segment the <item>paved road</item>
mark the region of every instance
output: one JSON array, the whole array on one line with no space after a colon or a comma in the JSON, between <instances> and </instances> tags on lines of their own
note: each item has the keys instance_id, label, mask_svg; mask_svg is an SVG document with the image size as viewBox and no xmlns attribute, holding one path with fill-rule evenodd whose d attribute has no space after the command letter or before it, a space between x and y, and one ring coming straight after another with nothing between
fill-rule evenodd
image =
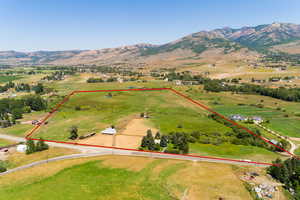
<instances>
[{"instance_id":1,"label":"paved road","mask_svg":"<svg viewBox=\"0 0 300 200\"><path fill-rule=\"evenodd\" d=\"M1 175L10 173L31 167L55 161L68 159L97 156L104 155L117 155L136 156L156 158L166 159L170 159L187 160L196 162L198 161L205 162L209 162L229 164L237 165L250 166L266 167L270 165L264 164L259 164L247 162L240 162L232 160L227 160L217 159L202 157L195 157L176 154L162 154L150 152L143 152L131 150L116 149L112 149L99 147L91 147L59 143L47 142L51 146L58 147L75 149L80 151L83 153L63 156L52 158L45 160L35 162L16 168L7 171L1 174ZM18 142L22 142L26 140L20 137L7 135L3 134L0 134L0 138L4 139L11 140Z\"/></svg>"}]
</instances>

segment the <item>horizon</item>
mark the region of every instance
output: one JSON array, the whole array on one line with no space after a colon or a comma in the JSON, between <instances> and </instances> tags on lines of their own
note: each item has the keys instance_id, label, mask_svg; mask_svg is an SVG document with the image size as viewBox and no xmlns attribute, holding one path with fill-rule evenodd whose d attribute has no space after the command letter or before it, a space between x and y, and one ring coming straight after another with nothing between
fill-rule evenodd
<instances>
[{"instance_id":1,"label":"horizon","mask_svg":"<svg viewBox=\"0 0 300 200\"><path fill-rule=\"evenodd\" d=\"M156 0L149 2L141 2L134 0L112 1L103 3L98 1L92 0L87 2L80 0L74 3L70 0L58 1L54 1L46 0L42 2L35 0L24 1L18 0L13 0L8 2L4 2L0 9L0 18L5 19L0 21L0 25L2 28L0 35L1 51L33 52L38 51L92 50L111 48L134 45L143 43L157 45L164 44L193 33L227 27L233 28L250 27L265 24L271 24L275 22L286 23L300 24L300 13L296 12L300 7L300 2L291 0L287 3L279 0L267 0L262 2L258 0L247 2L241 2L237 0L230 0L225 3L220 3L216 0L210 1L205 0L200 2L193 0L182 2L178 0L160 2Z\"/></svg>"}]
</instances>

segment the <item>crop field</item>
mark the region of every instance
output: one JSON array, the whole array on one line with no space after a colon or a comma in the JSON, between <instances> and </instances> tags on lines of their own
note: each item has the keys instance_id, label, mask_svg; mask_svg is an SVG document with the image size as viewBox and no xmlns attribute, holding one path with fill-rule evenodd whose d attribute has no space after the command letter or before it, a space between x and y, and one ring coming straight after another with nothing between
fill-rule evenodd
<instances>
[{"instance_id":1,"label":"crop field","mask_svg":"<svg viewBox=\"0 0 300 200\"><path fill-rule=\"evenodd\" d=\"M0 84L5 83L10 81L14 81L22 78L22 76L6 76L0 75Z\"/></svg>"},{"instance_id":2,"label":"crop field","mask_svg":"<svg viewBox=\"0 0 300 200\"><path fill-rule=\"evenodd\" d=\"M194 163L185 161L165 160L137 157L115 156L104 156L91 158L66 160L35 167L0 177L0 196L4 199L28 199L32 200L39 199L92 199L129 199L133 200L142 199L154 200L167 199L179 199L185 196L189 199L194 200L201 198L206 199L217 199L221 198L237 200L241 199L246 200L252 198L236 174L236 171L231 165L207 163Z\"/></svg>"}]
</instances>

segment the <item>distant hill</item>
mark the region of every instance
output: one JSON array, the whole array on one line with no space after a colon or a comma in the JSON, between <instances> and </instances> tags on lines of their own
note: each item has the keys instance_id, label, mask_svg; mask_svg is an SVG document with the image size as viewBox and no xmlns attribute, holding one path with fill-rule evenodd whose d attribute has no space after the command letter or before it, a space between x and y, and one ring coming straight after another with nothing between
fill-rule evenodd
<instances>
[{"instance_id":1,"label":"distant hill","mask_svg":"<svg viewBox=\"0 0 300 200\"><path fill-rule=\"evenodd\" d=\"M95 50L51 51L40 51L27 53L23 52L9 51L0 51L0 64L52 64L67 65L90 64L113 64L133 66L141 65L173 65L180 64L182 60L196 60L203 62L203 59L229 59L234 60L255 58L267 51L282 51L289 52L300 52L300 25L288 23L272 23L274 24L261 25L253 27L243 27L238 29L228 28L229 27L214 30L197 32L174 41L163 45L141 44L134 45L115 48L110 48Z\"/></svg>"}]
</instances>

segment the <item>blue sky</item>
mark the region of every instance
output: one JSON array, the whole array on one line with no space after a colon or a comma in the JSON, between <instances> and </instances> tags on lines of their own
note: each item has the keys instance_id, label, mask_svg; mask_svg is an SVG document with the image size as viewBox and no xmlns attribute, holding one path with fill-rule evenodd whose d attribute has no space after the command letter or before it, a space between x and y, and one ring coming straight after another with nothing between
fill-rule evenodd
<instances>
[{"instance_id":1,"label":"blue sky","mask_svg":"<svg viewBox=\"0 0 300 200\"><path fill-rule=\"evenodd\" d=\"M209 30L227 26L236 28L238 27L265 24L275 22L288 22L300 24L300 0L111 0L107 1L103 0L2 0L0 4L0 50L14 50L23 51L46 50L87 49L96 49L141 43L145 43L162 44L174 40L191 33L203 30Z\"/></svg>"}]
</instances>

